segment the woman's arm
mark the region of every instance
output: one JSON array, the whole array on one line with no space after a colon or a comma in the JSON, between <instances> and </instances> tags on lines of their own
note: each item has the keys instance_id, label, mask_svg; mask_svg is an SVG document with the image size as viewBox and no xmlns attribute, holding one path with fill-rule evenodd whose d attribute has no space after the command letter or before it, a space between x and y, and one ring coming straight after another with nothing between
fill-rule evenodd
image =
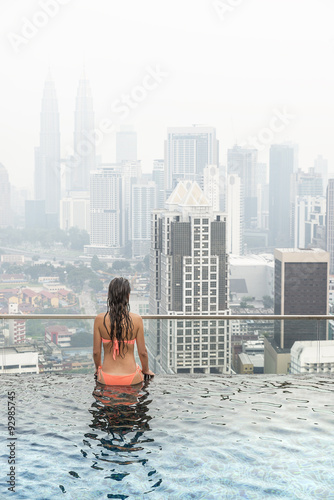
<instances>
[{"instance_id":1,"label":"woman's arm","mask_svg":"<svg viewBox=\"0 0 334 500\"><path fill-rule=\"evenodd\" d=\"M138 353L142 366L142 371L144 374L148 374L153 376L154 374L149 368L148 359L148 355L145 343L143 321L141 317L139 315L138 322L139 328L138 328L136 340L137 342L137 347Z\"/></svg>"},{"instance_id":2,"label":"woman's arm","mask_svg":"<svg viewBox=\"0 0 334 500\"><path fill-rule=\"evenodd\" d=\"M93 357L95 365L97 371L99 366L101 365L101 342L102 344L101 336L99 330L98 323L99 325L99 318L100 317L96 316L94 323L93 345Z\"/></svg>"}]
</instances>

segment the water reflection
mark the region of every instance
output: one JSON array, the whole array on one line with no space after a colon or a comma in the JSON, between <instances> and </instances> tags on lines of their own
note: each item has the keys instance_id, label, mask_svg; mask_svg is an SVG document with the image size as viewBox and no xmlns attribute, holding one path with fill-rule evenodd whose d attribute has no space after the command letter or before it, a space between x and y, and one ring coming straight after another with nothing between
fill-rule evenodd
<instances>
[{"instance_id":1,"label":"water reflection","mask_svg":"<svg viewBox=\"0 0 334 500\"><path fill-rule=\"evenodd\" d=\"M104 478L126 483L126 476L135 472L135 468L139 465L144 466L146 471L147 489L146 493L153 491L155 487L161 484L161 480L157 482L156 470L148 462L148 456L151 452L148 448L148 443L154 443L153 439L148 437L147 433L151 431L149 423L152 418L149 414L149 406L152 400L148 390L150 382L148 381L136 386L108 386L97 383L93 392L94 400L89 411L92 416L90 427L93 431L85 434L86 442L92 449L94 458L91 468L101 470L110 473ZM126 484L119 484L120 494L126 492ZM128 498L121 495L112 498Z\"/></svg>"}]
</instances>

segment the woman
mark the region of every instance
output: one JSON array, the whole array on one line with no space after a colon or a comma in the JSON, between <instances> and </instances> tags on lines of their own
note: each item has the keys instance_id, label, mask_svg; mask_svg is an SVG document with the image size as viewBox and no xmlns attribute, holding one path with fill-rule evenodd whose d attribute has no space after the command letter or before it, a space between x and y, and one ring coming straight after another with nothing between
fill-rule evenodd
<instances>
[{"instance_id":1,"label":"woman","mask_svg":"<svg viewBox=\"0 0 334 500\"><path fill-rule=\"evenodd\" d=\"M128 280L121 278L115 278L110 283L108 293L108 309L106 314L102 313L96 316L94 324L93 354L96 370L97 379L100 383L108 385L136 385L144 380L144 375L154 376L153 372L149 370L147 349L145 345L143 323L141 316L129 312L129 307L130 285ZM142 366L136 365L134 354L134 345L136 341L138 352ZM104 346L104 359L103 364L101 367L101 341Z\"/></svg>"}]
</instances>

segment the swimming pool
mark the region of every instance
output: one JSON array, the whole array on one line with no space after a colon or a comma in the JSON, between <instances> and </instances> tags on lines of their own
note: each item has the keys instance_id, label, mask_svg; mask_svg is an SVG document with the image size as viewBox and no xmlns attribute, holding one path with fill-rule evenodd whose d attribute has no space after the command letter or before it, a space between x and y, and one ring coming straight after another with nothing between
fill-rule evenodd
<instances>
[{"instance_id":1,"label":"swimming pool","mask_svg":"<svg viewBox=\"0 0 334 500\"><path fill-rule=\"evenodd\" d=\"M16 493L12 498L29 499L163 499L304 499L334 499L334 378L277 375L249 376L189 375L157 376L143 388L98 389L93 397L94 383L91 375L49 375L2 376L2 408L7 407L7 391L14 391L16 404ZM2 498L11 498L3 478L9 469L7 448L2 447ZM2 444L7 440L8 430L2 417L1 422Z\"/></svg>"}]
</instances>

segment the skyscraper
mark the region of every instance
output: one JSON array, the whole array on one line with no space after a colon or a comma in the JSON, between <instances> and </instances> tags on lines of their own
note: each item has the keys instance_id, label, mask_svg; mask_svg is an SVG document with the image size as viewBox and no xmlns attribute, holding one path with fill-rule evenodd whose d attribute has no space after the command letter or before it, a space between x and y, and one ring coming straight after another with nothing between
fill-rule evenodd
<instances>
[{"instance_id":1,"label":"skyscraper","mask_svg":"<svg viewBox=\"0 0 334 500\"><path fill-rule=\"evenodd\" d=\"M153 208L159 209L164 208L165 198L165 174L164 159L158 159L153 161L153 166L152 179L156 185L156 206Z\"/></svg>"},{"instance_id":2,"label":"skyscraper","mask_svg":"<svg viewBox=\"0 0 334 500\"><path fill-rule=\"evenodd\" d=\"M35 149L35 176L34 180L35 188L35 200L44 200L47 217L48 225L53 226L57 226L59 222L60 180L60 140L59 119L58 106L55 86L49 71L44 87L40 119L40 146Z\"/></svg>"},{"instance_id":3,"label":"skyscraper","mask_svg":"<svg viewBox=\"0 0 334 500\"><path fill-rule=\"evenodd\" d=\"M243 201L241 180L239 176L235 174L228 174L227 179L227 252L236 255L243 255L244 251L243 250Z\"/></svg>"},{"instance_id":4,"label":"skyscraper","mask_svg":"<svg viewBox=\"0 0 334 500\"><path fill-rule=\"evenodd\" d=\"M208 165L219 165L219 143L216 138L216 129L212 127L196 126L190 127L176 127L168 128L165 156L166 166L166 190L172 190L180 180L196 180L201 185L204 167Z\"/></svg>"},{"instance_id":5,"label":"skyscraper","mask_svg":"<svg viewBox=\"0 0 334 500\"><path fill-rule=\"evenodd\" d=\"M129 128L130 127L123 126L120 131L116 133L116 162L121 163L124 161L137 161L137 133Z\"/></svg>"},{"instance_id":6,"label":"skyscraper","mask_svg":"<svg viewBox=\"0 0 334 500\"><path fill-rule=\"evenodd\" d=\"M122 218L123 214L122 207L122 178L118 168L111 166L101 166L96 171L91 172L90 207L91 220L90 223L90 246L85 247L86 253L92 254L117 256L121 255L124 242L122 231Z\"/></svg>"},{"instance_id":7,"label":"skyscraper","mask_svg":"<svg viewBox=\"0 0 334 500\"><path fill-rule=\"evenodd\" d=\"M257 218L258 214L257 207L257 185L259 178L261 175L261 170L257 163L257 159L258 151L255 149L248 149L235 145L233 148L228 150L227 159L227 173L237 175L240 177L241 181L242 191L243 219L244 228L247 229L257 226Z\"/></svg>"},{"instance_id":8,"label":"skyscraper","mask_svg":"<svg viewBox=\"0 0 334 500\"><path fill-rule=\"evenodd\" d=\"M93 102L91 90L88 79L86 77L84 72L79 82L76 99L75 114L74 143L74 158L71 164L71 183L70 190L75 191L89 191L90 187L90 172L94 170L96 166L95 133L94 132L94 119Z\"/></svg>"},{"instance_id":9,"label":"skyscraper","mask_svg":"<svg viewBox=\"0 0 334 500\"><path fill-rule=\"evenodd\" d=\"M317 173L321 175L323 182L323 195L326 195L326 191L328 182L328 160L322 157L322 155L318 155L314 162L314 167L315 173Z\"/></svg>"},{"instance_id":10,"label":"skyscraper","mask_svg":"<svg viewBox=\"0 0 334 500\"><path fill-rule=\"evenodd\" d=\"M327 205L326 225L327 239L327 250L330 255L330 274L334 274L334 179L329 179L327 189L327 201L326 205Z\"/></svg>"},{"instance_id":11,"label":"skyscraper","mask_svg":"<svg viewBox=\"0 0 334 500\"><path fill-rule=\"evenodd\" d=\"M291 249L275 249L274 255L275 263L274 310L274 314L283 315L328 315L329 275L329 254L321 249ZM274 321L274 337L271 341L265 340L265 373L284 373L283 367L277 372L277 359L280 355L285 357L286 369L288 368L291 348L295 341L312 340L328 340L327 325L325 321L310 320L278 321Z\"/></svg>"},{"instance_id":12,"label":"skyscraper","mask_svg":"<svg viewBox=\"0 0 334 500\"><path fill-rule=\"evenodd\" d=\"M144 257L150 253L151 229L151 212L155 209L156 191L156 186L154 182L150 182L147 184L134 184L132 187L132 208L131 212L132 216L132 235L131 239L132 245L132 257L142 256Z\"/></svg>"},{"instance_id":13,"label":"skyscraper","mask_svg":"<svg viewBox=\"0 0 334 500\"><path fill-rule=\"evenodd\" d=\"M269 245L273 247L291 247L293 239L292 226L292 214L291 210L292 206L291 193L292 183L292 174L294 170L294 148L287 145L272 145L270 149L270 167L269 190Z\"/></svg>"},{"instance_id":14,"label":"skyscraper","mask_svg":"<svg viewBox=\"0 0 334 500\"><path fill-rule=\"evenodd\" d=\"M0 229L11 225L13 221L12 221L11 198L11 191L9 179L7 169L0 163Z\"/></svg>"},{"instance_id":15,"label":"skyscraper","mask_svg":"<svg viewBox=\"0 0 334 500\"><path fill-rule=\"evenodd\" d=\"M197 321L177 320L177 314L199 314L205 316L211 314L227 314L228 300L226 237L226 220L225 215L214 210L196 182L185 181L178 184L166 202L166 209L153 211L150 261L151 277L150 300L150 313L155 314L173 315L175 320L159 320L149 336L149 349L162 371L182 373L230 373L230 338L228 328L223 320Z\"/></svg>"}]
</instances>

